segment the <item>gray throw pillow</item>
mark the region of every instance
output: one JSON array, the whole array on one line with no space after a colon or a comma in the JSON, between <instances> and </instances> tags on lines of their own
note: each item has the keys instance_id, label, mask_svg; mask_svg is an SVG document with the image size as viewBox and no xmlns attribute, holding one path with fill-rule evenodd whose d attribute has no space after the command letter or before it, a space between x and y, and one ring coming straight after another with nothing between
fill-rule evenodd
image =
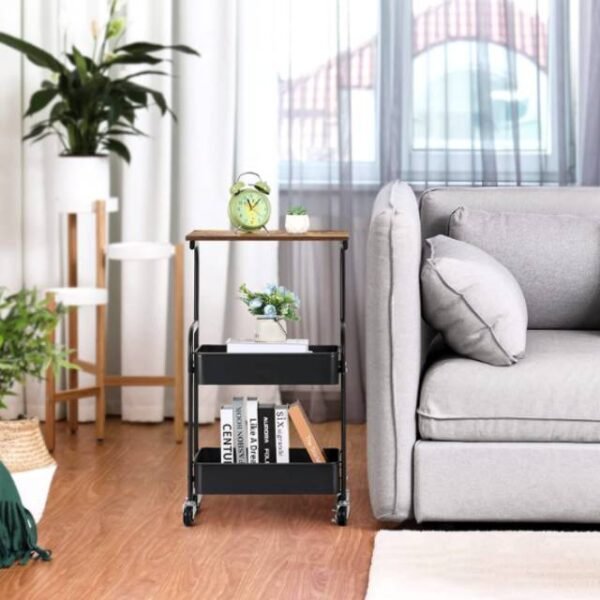
<instances>
[{"instance_id":1,"label":"gray throw pillow","mask_svg":"<svg viewBox=\"0 0 600 600\"><path fill-rule=\"evenodd\" d=\"M469 244L441 235L426 239L421 274L423 316L427 323L442 334L447 345L459 354L493 365L508 366L516 363L525 353L527 325L527 308L523 294L516 280L506 267L482 250Z\"/></svg>"},{"instance_id":2,"label":"gray throw pillow","mask_svg":"<svg viewBox=\"0 0 600 600\"><path fill-rule=\"evenodd\" d=\"M600 329L600 219L572 215L501 212L491 212L460 207L449 218L449 236L474 245L488 253L507 267L519 283L527 303L530 329Z\"/></svg>"}]
</instances>

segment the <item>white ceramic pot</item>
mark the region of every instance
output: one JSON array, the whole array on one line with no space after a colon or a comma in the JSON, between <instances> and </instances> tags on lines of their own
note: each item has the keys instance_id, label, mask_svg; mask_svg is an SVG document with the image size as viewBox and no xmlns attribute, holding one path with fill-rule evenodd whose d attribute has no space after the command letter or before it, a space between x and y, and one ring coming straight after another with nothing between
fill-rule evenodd
<instances>
[{"instance_id":1,"label":"white ceramic pot","mask_svg":"<svg viewBox=\"0 0 600 600\"><path fill-rule=\"evenodd\" d=\"M36 523L39 523L43 515L50 489L53 477L57 468L55 463L41 468L11 474L20 497L23 504L31 513Z\"/></svg>"},{"instance_id":2,"label":"white ceramic pot","mask_svg":"<svg viewBox=\"0 0 600 600\"><path fill-rule=\"evenodd\" d=\"M293 215L287 214L285 218L285 228L288 233L298 234L305 233L309 230L310 224L310 220L308 215Z\"/></svg>"},{"instance_id":3,"label":"white ceramic pot","mask_svg":"<svg viewBox=\"0 0 600 600\"><path fill-rule=\"evenodd\" d=\"M11 474L22 502L25 507L31 512L36 522L41 521L53 477L56 470L56 463L47 450L37 419L25 419L14 421L0 421L0 458Z\"/></svg>"},{"instance_id":4,"label":"white ceramic pot","mask_svg":"<svg viewBox=\"0 0 600 600\"><path fill-rule=\"evenodd\" d=\"M108 156L96 156L84 157L62 156L57 159L57 165L54 173L52 190L59 212L92 212L94 202L98 200L104 200L108 202L110 187L109 160Z\"/></svg>"},{"instance_id":5,"label":"white ceramic pot","mask_svg":"<svg viewBox=\"0 0 600 600\"><path fill-rule=\"evenodd\" d=\"M286 320L282 318L276 318L264 316L258 316L256 322L255 342L285 342L287 338L287 331Z\"/></svg>"}]
</instances>

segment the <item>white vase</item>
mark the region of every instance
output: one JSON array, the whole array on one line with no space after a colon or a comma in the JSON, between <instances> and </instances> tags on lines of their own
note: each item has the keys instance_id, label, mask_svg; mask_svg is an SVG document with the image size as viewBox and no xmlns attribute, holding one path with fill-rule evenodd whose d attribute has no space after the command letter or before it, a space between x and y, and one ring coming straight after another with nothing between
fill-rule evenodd
<instances>
[{"instance_id":1,"label":"white vase","mask_svg":"<svg viewBox=\"0 0 600 600\"><path fill-rule=\"evenodd\" d=\"M31 512L36 522L41 520L45 507L53 477L56 470L56 463L47 450L37 419L26 419L14 421L0 421L0 458L11 474L23 505Z\"/></svg>"},{"instance_id":2,"label":"white vase","mask_svg":"<svg viewBox=\"0 0 600 600\"><path fill-rule=\"evenodd\" d=\"M91 156L87 157L73 156L62 156L57 159L57 165L54 173L52 190L59 212L63 213L70 212L92 212L94 202L98 200L109 201L110 184L109 163L109 156Z\"/></svg>"},{"instance_id":3,"label":"white vase","mask_svg":"<svg viewBox=\"0 0 600 600\"><path fill-rule=\"evenodd\" d=\"M256 322L255 342L285 342L287 338L287 328L285 319L276 317L258 316Z\"/></svg>"},{"instance_id":4,"label":"white vase","mask_svg":"<svg viewBox=\"0 0 600 600\"><path fill-rule=\"evenodd\" d=\"M285 228L288 233L298 234L305 233L309 230L310 224L310 220L308 215L295 215L287 214L285 218Z\"/></svg>"}]
</instances>

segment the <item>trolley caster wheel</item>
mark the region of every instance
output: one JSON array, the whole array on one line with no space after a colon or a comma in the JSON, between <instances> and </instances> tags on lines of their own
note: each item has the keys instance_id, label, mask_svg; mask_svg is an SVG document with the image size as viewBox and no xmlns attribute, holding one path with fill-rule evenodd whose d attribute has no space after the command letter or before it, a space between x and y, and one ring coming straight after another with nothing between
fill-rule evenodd
<instances>
[{"instance_id":1,"label":"trolley caster wheel","mask_svg":"<svg viewBox=\"0 0 600 600\"><path fill-rule=\"evenodd\" d=\"M183 508L183 523L186 527L190 527L194 524L196 516L197 510L197 506L194 502L186 501Z\"/></svg>"},{"instance_id":2,"label":"trolley caster wheel","mask_svg":"<svg viewBox=\"0 0 600 600\"><path fill-rule=\"evenodd\" d=\"M347 506L342 505L336 507L335 514L335 523L340 526L346 526L348 518L348 513Z\"/></svg>"},{"instance_id":3,"label":"trolley caster wheel","mask_svg":"<svg viewBox=\"0 0 600 600\"><path fill-rule=\"evenodd\" d=\"M350 504L349 493L348 491L345 499L342 495L338 495L337 499L336 506L333 510L334 514L334 517L331 521L340 526L344 526L347 524L350 512Z\"/></svg>"}]
</instances>

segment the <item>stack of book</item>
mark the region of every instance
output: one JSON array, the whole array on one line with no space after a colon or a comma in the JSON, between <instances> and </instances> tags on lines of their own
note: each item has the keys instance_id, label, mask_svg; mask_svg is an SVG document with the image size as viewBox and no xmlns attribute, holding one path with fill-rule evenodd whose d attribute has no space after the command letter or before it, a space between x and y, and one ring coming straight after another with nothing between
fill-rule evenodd
<instances>
[{"instance_id":1,"label":"stack of book","mask_svg":"<svg viewBox=\"0 0 600 600\"><path fill-rule=\"evenodd\" d=\"M231 405L223 405L220 412L221 438L221 463L245 463L249 464L268 463L290 463L289 421L292 421L312 461L321 463L326 462L326 457L313 432L307 417L299 402L289 405L259 404L256 397L234 397Z\"/></svg>"}]
</instances>

